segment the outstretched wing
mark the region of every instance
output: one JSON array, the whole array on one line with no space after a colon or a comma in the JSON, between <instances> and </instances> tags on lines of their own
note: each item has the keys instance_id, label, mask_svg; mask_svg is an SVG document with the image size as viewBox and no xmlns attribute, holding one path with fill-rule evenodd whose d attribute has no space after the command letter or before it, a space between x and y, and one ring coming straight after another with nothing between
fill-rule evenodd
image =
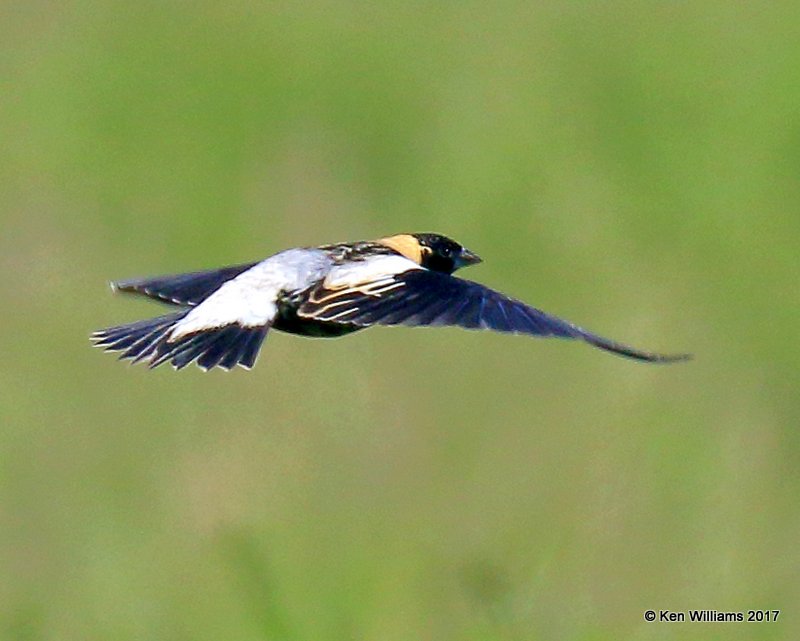
<instances>
[{"instance_id":1,"label":"outstretched wing","mask_svg":"<svg viewBox=\"0 0 800 641\"><path fill-rule=\"evenodd\" d=\"M210 270L150 278L130 279L112 283L112 289L119 291L140 294L166 302L184 306L195 306L207 298L225 283L257 264L257 262Z\"/></svg>"},{"instance_id":2,"label":"outstretched wing","mask_svg":"<svg viewBox=\"0 0 800 641\"><path fill-rule=\"evenodd\" d=\"M625 356L651 362L666 362L688 359L688 355L665 355L643 351L596 335L573 324L534 308L474 282L439 273L421 269L411 269L400 273L387 274L366 283L337 287L323 285L312 291L308 301L301 306L298 315L323 321L349 324L358 326L385 325L425 326L452 325L472 329L484 329L540 336L581 339L599 348Z\"/></svg>"}]
</instances>

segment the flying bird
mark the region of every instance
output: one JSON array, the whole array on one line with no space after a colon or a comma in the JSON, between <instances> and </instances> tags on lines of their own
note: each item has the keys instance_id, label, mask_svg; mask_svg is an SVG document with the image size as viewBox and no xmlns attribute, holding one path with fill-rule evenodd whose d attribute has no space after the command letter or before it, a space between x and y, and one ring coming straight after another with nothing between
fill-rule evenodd
<instances>
[{"instance_id":1,"label":"flying bird","mask_svg":"<svg viewBox=\"0 0 800 641\"><path fill-rule=\"evenodd\" d=\"M452 276L457 269L482 262L478 256L458 243L437 233L398 234L376 240L289 249L257 262L204 271L151 278L125 280L112 283L112 289L151 297L175 307L177 311L158 317L99 330L91 336L96 345L108 351L121 352L120 358L147 362L152 369L168 361L178 370L195 361L201 369L251 367L270 328L309 337L337 337L376 325L451 326L582 340L601 349L642 361L666 363L689 359L689 354L666 355L643 351L602 337L475 282Z\"/></svg>"}]
</instances>

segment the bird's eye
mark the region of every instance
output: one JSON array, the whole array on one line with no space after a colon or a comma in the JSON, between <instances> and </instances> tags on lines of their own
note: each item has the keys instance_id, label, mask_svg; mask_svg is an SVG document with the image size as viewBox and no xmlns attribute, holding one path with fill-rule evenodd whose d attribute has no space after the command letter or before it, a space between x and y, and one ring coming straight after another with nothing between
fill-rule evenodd
<instances>
[{"instance_id":1,"label":"bird's eye","mask_svg":"<svg viewBox=\"0 0 800 641\"><path fill-rule=\"evenodd\" d=\"M450 257L452 253L452 249L450 247L446 246L441 248L440 253L443 257L448 258Z\"/></svg>"}]
</instances>

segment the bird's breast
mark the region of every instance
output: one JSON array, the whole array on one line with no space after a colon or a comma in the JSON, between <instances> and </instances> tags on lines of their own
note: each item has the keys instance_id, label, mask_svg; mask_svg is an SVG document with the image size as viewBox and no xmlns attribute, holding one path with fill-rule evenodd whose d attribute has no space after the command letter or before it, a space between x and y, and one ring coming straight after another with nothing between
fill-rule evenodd
<instances>
[{"instance_id":1,"label":"bird's breast","mask_svg":"<svg viewBox=\"0 0 800 641\"><path fill-rule=\"evenodd\" d=\"M282 299L278 305L278 313L272 326L276 329L289 333L314 338L334 338L349 334L363 328L351 324L320 321L299 316L297 312L299 305L290 299Z\"/></svg>"}]
</instances>

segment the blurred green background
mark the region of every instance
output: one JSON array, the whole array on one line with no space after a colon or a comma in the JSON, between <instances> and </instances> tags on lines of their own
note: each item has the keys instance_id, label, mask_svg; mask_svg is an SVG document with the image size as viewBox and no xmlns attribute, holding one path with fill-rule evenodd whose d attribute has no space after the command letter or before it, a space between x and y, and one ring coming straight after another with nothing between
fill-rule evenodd
<instances>
[{"instance_id":1,"label":"blurred green background","mask_svg":"<svg viewBox=\"0 0 800 641\"><path fill-rule=\"evenodd\" d=\"M0 262L3 272L0 354L0 638L105 640L712 639L800 639L800 423L798 320L800 316L800 7L795 3L472 3L34 2L0 7ZM258 259L287 247L375 237L404 231L442 231L484 256L485 263L464 274L604 334L650 350L695 352L692 364L650 367L571 343L445 330L378 329L330 342L271 333L255 371L233 373L127 367L88 345L90 330L160 313L155 303L111 296L107 280L192 270ZM648 609L784 610L778 623L646 624L642 612Z\"/></svg>"}]
</instances>

